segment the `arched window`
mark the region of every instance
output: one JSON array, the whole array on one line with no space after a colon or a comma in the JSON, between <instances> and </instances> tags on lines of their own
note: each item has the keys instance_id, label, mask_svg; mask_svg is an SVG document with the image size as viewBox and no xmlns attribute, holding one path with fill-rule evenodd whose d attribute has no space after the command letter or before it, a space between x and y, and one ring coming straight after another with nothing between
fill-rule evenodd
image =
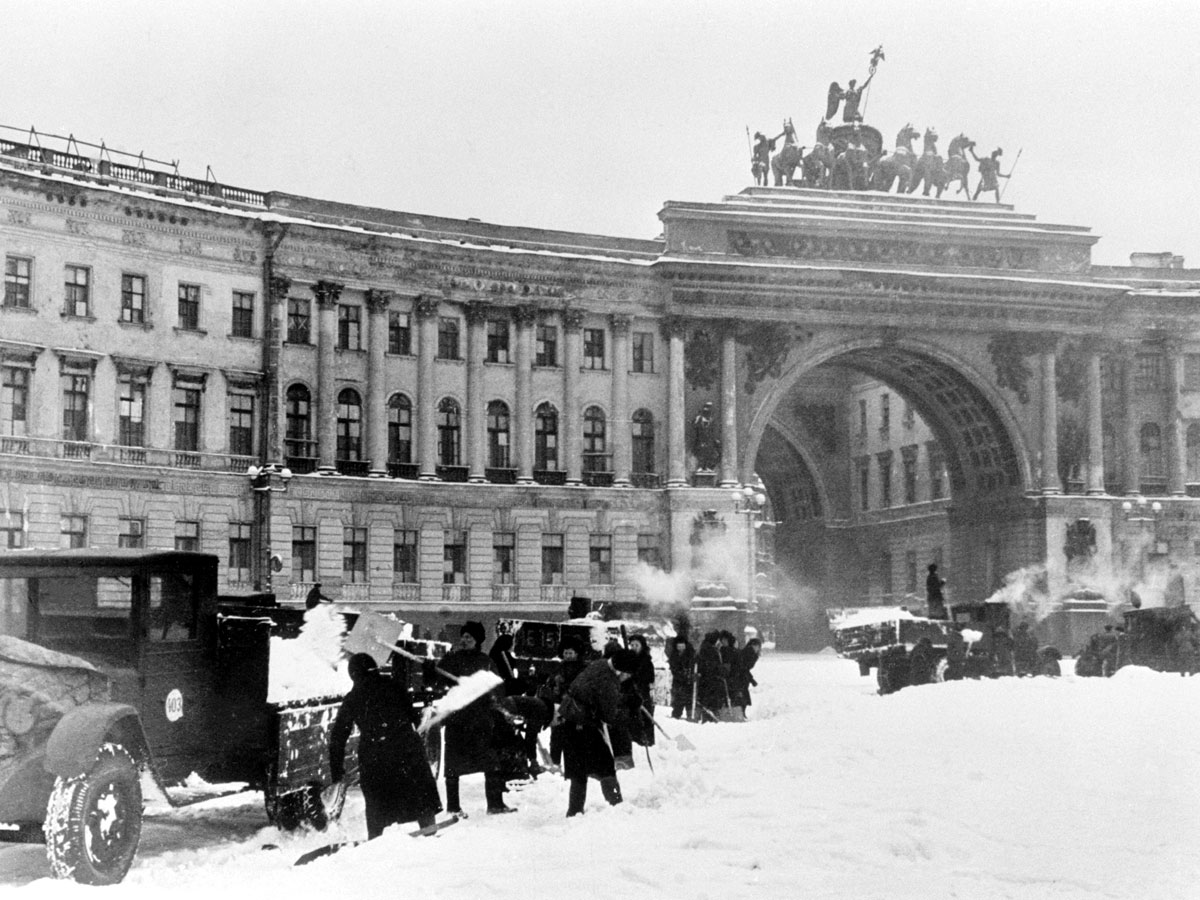
<instances>
[{"instance_id":1,"label":"arched window","mask_svg":"<svg viewBox=\"0 0 1200 900\"><path fill-rule=\"evenodd\" d=\"M388 406L388 462L396 464L410 464L412 460L412 405L410 399L402 394L395 394L390 398Z\"/></svg>"},{"instance_id":2,"label":"arched window","mask_svg":"<svg viewBox=\"0 0 1200 900\"><path fill-rule=\"evenodd\" d=\"M357 391L347 388L339 392L337 399L337 460L358 461L362 459L362 416L361 401Z\"/></svg>"},{"instance_id":3,"label":"arched window","mask_svg":"<svg viewBox=\"0 0 1200 900\"><path fill-rule=\"evenodd\" d=\"M488 465L492 468L511 468L510 439L510 418L508 406L503 401L493 401L488 404L487 413L488 457Z\"/></svg>"},{"instance_id":4,"label":"arched window","mask_svg":"<svg viewBox=\"0 0 1200 900\"><path fill-rule=\"evenodd\" d=\"M537 406L535 414L535 469L543 471L555 471L559 469L558 452L558 416L556 408L547 402Z\"/></svg>"},{"instance_id":5,"label":"arched window","mask_svg":"<svg viewBox=\"0 0 1200 900\"><path fill-rule=\"evenodd\" d=\"M287 455L299 457L313 457L315 453L312 446L311 411L311 397L308 388L301 384L294 384L288 387L286 394L286 430L285 441L287 445Z\"/></svg>"},{"instance_id":6,"label":"arched window","mask_svg":"<svg viewBox=\"0 0 1200 900\"><path fill-rule=\"evenodd\" d=\"M1162 478L1165 473L1161 432L1159 425L1155 423L1146 423L1140 429L1141 474L1145 478Z\"/></svg>"},{"instance_id":7,"label":"arched window","mask_svg":"<svg viewBox=\"0 0 1200 900\"><path fill-rule=\"evenodd\" d=\"M608 458L606 442L606 419L604 411L600 407L592 406L585 410L584 419L583 472L609 472Z\"/></svg>"},{"instance_id":8,"label":"arched window","mask_svg":"<svg viewBox=\"0 0 1200 900\"><path fill-rule=\"evenodd\" d=\"M655 440L653 415L649 410L639 409L632 416L632 471L640 473L652 473L656 472L655 459Z\"/></svg>"},{"instance_id":9,"label":"arched window","mask_svg":"<svg viewBox=\"0 0 1200 900\"><path fill-rule=\"evenodd\" d=\"M1200 423L1193 423L1188 426L1186 434L1186 482L1191 483L1200 482Z\"/></svg>"},{"instance_id":10,"label":"arched window","mask_svg":"<svg viewBox=\"0 0 1200 900\"><path fill-rule=\"evenodd\" d=\"M457 402L450 398L444 398L439 402L437 423L438 437L438 457L437 464L443 466L461 466L461 423L460 408Z\"/></svg>"}]
</instances>

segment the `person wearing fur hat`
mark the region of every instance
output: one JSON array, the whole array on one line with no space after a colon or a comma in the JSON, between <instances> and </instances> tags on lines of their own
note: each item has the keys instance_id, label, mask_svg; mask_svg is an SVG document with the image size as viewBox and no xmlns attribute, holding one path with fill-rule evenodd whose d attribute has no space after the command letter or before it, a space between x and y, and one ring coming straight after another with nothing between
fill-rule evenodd
<instances>
[{"instance_id":1,"label":"person wearing fur hat","mask_svg":"<svg viewBox=\"0 0 1200 900\"><path fill-rule=\"evenodd\" d=\"M697 708L695 714L701 722L717 722L716 713L725 703L725 672L719 647L720 631L712 630L705 634L696 657L696 676L695 691Z\"/></svg>"},{"instance_id":2,"label":"person wearing fur hat","mask_svg":"<svg viewBox=\"0 0 1200 900\"><path fill-rule=\"evenodd\" d=\"M480 772L484 773L487 810L490 815L515 811L504 803L505 781L500 758L496 750L496 716L497 691L480 697L448 718L445 723L445 750L444 763L447 813L462 815L459 784L461 776ZM426 666L426 675L434 680L440 677L438 670L461 678L480 671L494 671L490 657L481 649L487 634L479 621L468 621L462 625L458 648L448 653L438 662L437 667Z\"/></svg>"},{"instance_id":3,"label":"person wearing fur hat","mask_svg":"<svg viewBox=\"0 0 1200 900\"><path fill-rule=\"evenodd\" d=\"M582 645L577 639L567 636L562 639L559 652L562 661L559 671L549 681L549 700L555 708L561 702L567 690L576 678L587 667L587 661L583 658ZM552 721L550 731L550 758L552 763L557 766L561 764L563 742L566 726L560 722Z\"/></svg>"},{"instance_id":4,"label":"person wearing fur hat","mask_svg":"<svg viewBox=\"0 0 1200 900\"><path fill-rule=\"evenodd\" d=\"M590 663L571 685L560 709L565 731L563 745L564 776L570 783L567 817L584 813L589 777L599 779L603 795L611 806L622 802L613 753L607 734L608 725L622 725L627 718L627 713L621 702L620 685L637 669L638 659L633 651L622 649L605 658Z\"/></svg>"},{"instance_id":5,"label":"person wearing fur hat","mask_svg":"<svg viewBox=\"0 0 1200 900\"><path fill-rule=\"evenodd\" d=\"M359 779L366 806L368 840L376 837L392 824L415 821L424 829L430 828L442 806L422 741L415 731L416 717L410 692L405 681L381 674L373 657L363 652L350 657L349 672L353 686L343 699L330 733L329 759L333 783L339 786L343 782L346 744L355 724L360 734L358 747Z\"/></svg>"},{"instance_id":6,"label":"person wearing fur hat","mask_svg":"<svg viewBox=\"0 0 1200 900\"><path fill-rule=\"evenodd\" d=\"M639 710L643 709L652 717L655 706L652 693L655 678L655 668L646 636L639 633L630 635L627 639L628 648L638 654L638 665L630 679L621 686L629 695L631 726L631 735L634 741L648 747L654 745L655 732L653 723Z\"/></svg>"}]
</instances>

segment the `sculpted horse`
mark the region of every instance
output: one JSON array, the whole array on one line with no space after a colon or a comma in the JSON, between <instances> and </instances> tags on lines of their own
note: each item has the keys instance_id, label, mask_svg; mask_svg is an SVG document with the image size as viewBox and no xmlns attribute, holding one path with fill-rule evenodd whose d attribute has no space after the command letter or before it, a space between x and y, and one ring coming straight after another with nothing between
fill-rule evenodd
<instances>
[{"instance_id":1,"label":"sculpted horse","mask_svg":"<svg viewBox=\"0 0 1200 900\"><path fill-rule=\"evenodd\" d=\"M844 151L838 154L834 162L830 180L832 189L865 190L869 188L870 165L871 161L869 152L860 140L851 140Z\"/></svg>"},{"instance_id":2,"label":"sculpted horse","mask_svg":"<svg viewBox=\"0 0 1200 900\"><path fill-rule=\"evenodd\" d=\"M789 119L784 125L784 144L780 151L771 158L771 166L775 186L792 185L796 168L801 165L803 148L797 145L795 129Z\"/></svg>"},{"instance_id":3,"label":"sculpted horse","mask_svg":"<svg viewBox=\"0 0 1200 900\"><path fill-rule=\"evenodd\" d=\"M807 187L828 188L831 172L835 161L829 143L818 143L813 148L803 159L802 168L802 184Z\"/></svg>"},{"instance_id":4,"label":"sculpted horse","mask_svg":"<svg viewBox=\"0 0 1200 900\"><path fill-rule=\"evenodd\" d=\"M902 194L907 192L916 160L911 144L919 134L911 124L906 124L896 136L896 149L891 155L883 154L872 164L871 179L871 188L887 192L891 190L892 184L898 181L897 192Z\"/></svg>"},{"instance_id":5,"label":"sculpted horse","mask_svg":"<svg viewBox=\"0 0 1200 900\"><path fill-rule=\"evenodd\" d=\"M959 187L955 194L962 192L969 194L968 183L968 177L970 170L970 165L966 157L966 151L972 151L976 143L961 133L950 142L948 149L948 156L944 169L944 177L942 183L938 185L937 196L941 196L942 192L953 182L959 182Z\"/></svg>"},{"instance_id":6,"label":"sculpted horse","mask_svg":"<svg viewBox=\"0 0 1200 900\"><path fill-rule=\"evenodd\" d=\"M908 193L913 193L919 185L924 185L922 192L923 196L928 196L931 189L941 184L943 186L938 189L938 197L944 188L945 181L944 164L942 157L938 154L936 144L939 136L934 128L927 128L923 139L924 145L922 154L914 166L913 177L908 188Z\"/></svg>"}]
</instances>

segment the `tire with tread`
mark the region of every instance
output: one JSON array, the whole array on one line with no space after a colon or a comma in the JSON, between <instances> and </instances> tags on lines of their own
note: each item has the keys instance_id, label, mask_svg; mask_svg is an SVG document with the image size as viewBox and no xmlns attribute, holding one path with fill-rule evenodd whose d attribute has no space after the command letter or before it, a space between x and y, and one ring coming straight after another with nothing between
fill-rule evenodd
<instances>
[{"instance_id":1,"label":"tire with tread","mask_svg":"<svg viewBox=\"0 0 1200 900\"><path fill-rule=\"evenodd\" d=\"M103 743L90 770L72 778L57 777L48 805L44 827L47 857L56 878L71 878L82 884L105 885L120 883L127 873L137 852L142 826L142 793L137 766L124 747L116 743Z\"/></svg>"}]
</instances>

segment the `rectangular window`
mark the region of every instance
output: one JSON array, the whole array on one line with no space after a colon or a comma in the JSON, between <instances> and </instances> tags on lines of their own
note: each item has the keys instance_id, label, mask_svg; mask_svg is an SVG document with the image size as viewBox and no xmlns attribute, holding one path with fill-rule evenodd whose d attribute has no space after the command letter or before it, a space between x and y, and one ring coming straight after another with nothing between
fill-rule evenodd
<instances>
[{"instance_id":1,"label":"rectangular window","mask_svg":"<svg viewBox=\"0 0 1200 900\"><path fill-rule=\"evenodd\" d=\"M612 584L612 535L600 534L592 534L589 540L589 584L600 585Z\"/></svg>"},{"instance_id":2,"label":"rectangular window","mask_svg":"<svg viewBox=\"0 0 1200 900\"><path fill-rule=\"evenodd\" d=\"M510 330L508 321L500 319L489 319L486 324L487 340L486 361L493 363L510 363Z\"/></svg>"},{"instance_id":3,"label":"rectangular window","mask_svg":"<svg viewBox=\"0 0 1200 900\"><path fill-rule=\"evenodd\" d=\"M906 429L912 429L915 425L915 413L914 409L910 403L906 401L904 407L902 422L903 427Z\"/></svg>"},{"instance_id":4,"label":"rectangular window","mask_svg":"<svg viewBox=\"0 0 1200 900\"><path fill-rule=\"evenodd\" d=\"M917 470L918 448L915 444L901 448L903 468L904 490L904 503L909 504L917 503Z\"/></svg>"},{"instance_id":5,"label":"rectangular window","mask_svg":"<svg viewBox=\"0 0 1200 900\"><path fill-rule=\"evenodd\" d=\"M32 260L26 258L11 256L6 256L5 265L5 285L3 302L6 307L30 308L31 304L30 290L31 286L31 272Z\"/></svg>"},{"instance_id":6,"label":"rectangular window","mask_svg":"<svg viewBox=\"0 0 1200 900\"><path fill-rule=\"evenodd\" d=\"M418 532L414 530L403 530L397 529L394 536L393 559L393 573L394 581L398 583L414 584L418 582Z\"/></svg>"},{"instance_id":7,"label":"rectangular window","mask_svg":"<svg viewBox=\"0 0 1200 900\"><path fill-rule=\"evenodd\" d=\"M884 551L880 556L880 568L881 588L885 601L891 598L894 591L894 587L892 565L892 553Z\"/></svg>"},{"instance_id":8,"label":"rectangular window","mask_svg":"<svg viewBox=\"0 0 1200 900\"><path fill-rule=\"evenodd\" d=\"M119 392L118 413L118 444L131 447L145 447L145 408L147 392L147 378L143 375L127 372L119 374L118 387Z\"/></svg>"},{"instance_id":9,"label":"rectangular window","mask_svg":"<svg viewBox=\"0 0 1200 900\"><path fill-rule=\"evenodd\" d=\"M89 441L89 429L88 410L90 399L90 376L82 374L64 373L61 378L63 409L62 413L63 428L62 435L64 441Z\"/></svg>"},{"instance_id":10,"label":"rectangular window","mask_svg":"<svg viewBox=\"0 0 1200 900\"><path fill-rule=\"evenodd\" d=\"M24 514L20 511L5 510L0 513L0 549L22 549L25 545L24 539L25 529Z\"/></svg>"},{"instance_id":11,"label":"rectangular window","mask_svg":"<svg viewBox=\"0 0 1200 900\"><path fill-rule=\"evenodd\" d=\"M558 367L557 357L558 329L556 325L550 324L538 324L536 328L535 351L535 366L544 367Z\"/></svg>"},{"instance_id":12,"label":"rectangular window","mask_svg":"<svg viewBox=\"0 0 1200 900\"><path fill-rule=\"evenodd\" d=\"M251 523L231 522L229 526L229 550L227 580L231 583L239 582L243 583L251 581Z\"/></svg>"},{"instance_id":13,"label":"rectangular window","mask_svg":"<svg viewBox=\"0 0 1200 900\"><path fill-rule=\"evenodd\" d=\"M255 294L251 292L233 291L232 300L232 309L231 332L232 336L243 338L252 338L254 334L254 308Z\"/></svg>"},{"instance_id":14,"label":"rectangular window","mask_svg":"<svg viewBox=\"0 0 1200 900\"><path fill-rule=\"evenodd\" d=\"M945 486L945 465L943 455L939 445L935 442L929 442L926 446L926 450L930 484L930 500L943 499Z\"/></svg>"},{"instance_id":15,"label":"rectangular window","mask_svg":"<svg viewBox=\"0 0 1200 900\"><path fill-rule=\"evenodd\" d=\"M195 552L200 552L200 525L199 521L182 520L176 522L175 529L174 547L176 551Z\"/></svg>"},{"instance_id":16,"label":"rectangular window","mask_svg":"<svg viewBox=\"0 0 1200 900\"><path fill-rule=\"evenodd\" d=\"M288 314L287 333L287 343L306 344L311 343L311 300L304 298L295 298L289 297L287 301Z\"/></svg>"},{"instance_id":17,"label":"rectangular window","mask_svg":"<svg viewBox=\"0 0 1200 900\"><path fill-rule=\"evenodd\" d=\"M118 521L119 526L118 537L118 548L140 549L144 547L144 540L145 520L138 518L121 517Z\"/></svg>"},{"instance_id":18,"label":"rectangular window","mask_svg":"<svg viewBox=\"0 0 1200 900\"><path fill-rule=\"evenodd\" d=\"M344 527L343 532L343 583L365 583L367 579L367 551L368 529L363 527Z\"/></svg>"},{"instance_id":19,"label":"rectangular window","mask_svg":"<svg viewBox=\"0 0 1200 900\"><path fill-rule=\"evenodd\" d=\"M880 506L885 509L892 507L892 496L891 492L892 482L892 452L877 454L877 460L879 468L880 490Z\"/></svg>"},{"instance_id":20,"label":"rectangular window","mask_svg":"<svg viewBox=\"0 0 1200 900\"><path fill-rule=\"evenodd\" d=\"M136 324L143 324L145 320L146 278L140 275L122 274L121 279L121 299L120 322Z\"/></svg>"},{"instance_id":21,"label":"rectangular window","mask_svg":"<svg viewBox=\"0 0 1200 900\"><path fill-rule=\"evenodd\" d=\"M174 449L181 451L199 451L200 422L202 393L199 387L190 382L177 382L173 390Z\"/></svg>"},{"instance_id":22,"label":"rectangular window","mask_svg":"<svg viewBox=\"0 0 1200 900\"><path fill-rule=\"evenodd\" d=\"M860 509L864 511L869 510L870 506L870 493L869 489L870 479L870 465L868 459L864 459L859 462L858 472L859 476L859 489Z\"/></svg>"},{"instance_id":23,"label":"rectangular window","mask_svg":"<svg viewBox=\"0 0 1200 900\"><path fill-rule=\"evenodd\" d=\"M917 593L918 579L917 552L909 549L906 553L906 593L913 594Z\"/></svg>"},{"instance_id":24,"label":"rectangular window","mask_svg":"<svg viewBox=\"0 0 1200 900\"><path fill-rule=\"evenodd\" d=\"M660 551L659 536L655 534L638 534L638 561L654 568L661 568L662 564Z\"/></svg>"},{"instance_id":25,"label":"rectangular window","mask_svg":"<svg viewBox=\"0 0 1200 900\"><path fill-rule=\"evenodd\" d=\"M458 318L450 317L439 317L438 332L438 351L437 355L438 359L455 360L460 359L459 344L460 327Z\"/></svg>"},{"instance_id":26,"label":"rectangular window","mask_svg":"<svg viewBox=\"0 0 1200 900\"><path fill-rule=\"evenodd\" d=\"M361 350L361 307L357 305L338 304L338 348L345 350Z\"/></svg>"},{"instance_id":27,"label":"rectangular window","mask_svg":"<svg viewBox=\"0 0 1200 900\"><path fill-rule=\"evenodd\" d=\"M601 328L583 328L584 354L584 369L601 370L606 368L605 357L605 331Z\"/></svg>"},{"instance_id":28,"label":"rectangular window","mask_svg":"<svg viewBox=\"0 0 1200 900\"><path fill-rule=\"evenodd\" d=\"M292 574L292 581L298 583L315 583L317 579L317 529L312 526L293 526L291 542Z\"/></svg>"},{"instance_id":29,"label":"rectangular window","mask_svg":"<svg viewBox=\"0 0 1200 900\"><path fill-rule=\"evenodd\" d=\"M1137 354L1136 358L1135 379L1135 387L1138 392L1152 392L1159 391L1163 388L1164 378L1163 357L1159 354Z\"/></svg>"},{"instance_id":30,"label":"rectangular window","mask_svg":"<svg viewBox=\"0 0 1200 900\"><path fill-rule=\"evenodd\" d=\"M83 548L87 546L88 536L88 517L84 515L62 515L60 521L60 546L65 549Z\"/></svg>"},{"instance_id":31,"label":"rectangular window","mask_svg":"<svg viewBox=\"0 0 1200 900\"><path fill-rule=\"evenodd\" d=\"M229 411L229 452L234 455L251 456L254 452L255 410L255 394L242 390L235 390L228 393Z\"/></svg>"},{"instance_id":32,"label":"rectangular window","mask_svg":"<svg viewBox=\"0 0 1200 900\"><path fill-rule=\"evenodd\" d=\"M553 585L560 585L564 583L564 536L560 534L542 534L542 584Z\"/></svg>"},{"instance_id":33,"label":"rectangular window","mask_svg":"<svg viewBox=\"0 0 1200 900\"><path fill-rule=\"evenodd\" d=\"M493 537L493 556L494 560L493 581L498 584L513 584L515 580L515 534L510 532L496 532Z\"/></svg>"},{"instance_id":34,"label":"rectangular window","mask_svg":"<svg viewBox=\"0 0 1200 900\"><path fill-rule=\"evenodd\" d=\"M178 286L178 327L185 330L199 330L200 324L200 285L181 283Z\"/></svg>"},{"instance_id":35,"label":"rectangular window","mask_svg":"<svg viewBox=\"0 0 1200 900\"><path fill-rule=\"evenodd\" d=\"M859 436L865 438L868 427L868 412L866 399L861 399L858 401L859 421Z\"/></svg>"},{"instance_id":36,"label":"rectangular window","mask_svg":"<svg viewBox=\"0 0 1200 900\"><path fill-rule=\"evenodd\" d=\"M86 267L67 265L65 269L65 315L75 317L88 317L90 313L90 270Z\"/></svg>"},{"instance_id":37,"label":"rectangular window","mask_svg":"<svg viewBox=\"0 0 1200 900\"><path fill-rule=\"evenodd\" d=\"M886 436L890 430L890 395L884 392L880 397L880 430L881 434Z\"/></svg>"},{"instance_id":38,"label":"rectangular window","mask_svg":"<svg viewBox=\"0 0 1200 900\"><path fill-rule=\"evenodd\" d=\"M411 355L411 323L410 314L406 312L390 311L388 329L389 353L401 355Z\"/></svg>"},{"instance_id":39,"label":"rectangular window","mask_svg":"<svg viewBox=\"0 0 1200 900\"><path fill-rule=\"evenodd\" d=\"M28 434L28 420L30 377L30 370L22 367L14 366L2 366L0 370L0 435L9 436L24 436Z\"/></svg>"},{"instance_id":40,"label":"rectangular window","mask_svg":"<svg viewBox=\"0 0 1200 900\"><path fill-rule=\"evenodd\" d=\"M460 530L450 530L445 532L444 541L443 570L443 584L466 584L467 532Z\"/></svg>"},{"instance_id":41,"label":"rectangular window","mask_svg":"<svg viewBox=\"0 0 1200 900\"><path fill-rule=\"evenodd\" d=\"M654 364L654 332L643 332L635 331L632 335L632 372L650 374L655 371Z\"/></svg>"}]
</instances>

